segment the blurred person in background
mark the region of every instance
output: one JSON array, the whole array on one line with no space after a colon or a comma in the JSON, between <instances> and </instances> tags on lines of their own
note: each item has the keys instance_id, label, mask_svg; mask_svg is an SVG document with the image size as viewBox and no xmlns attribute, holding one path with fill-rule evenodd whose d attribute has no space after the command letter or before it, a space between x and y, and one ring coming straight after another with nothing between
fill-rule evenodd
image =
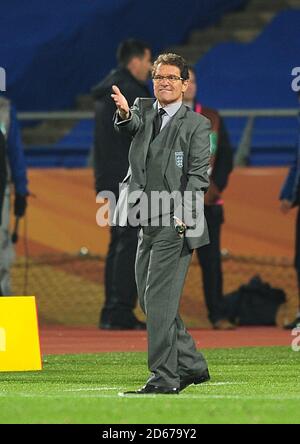
<instances>
[{"instance_id":1,"label":"blurred person in background","mask_svg":"<svg viewBox=\"0 0 300 444\"><path fill-rule=\"evenodd\" d=\"M196 249L198 258L202 271L203 286L206 305L207 306L209 319L215 329L226 330L236 328L226 317L226 315L223 292L223 278L221 258L221 227L224 222L224 218L223 201L221 193L226 188L230 174L233 168L233 158L232 149L227 131L223 120L217 111L207 107L196 101L197 85L195 70L189 66L189 74L190 78L189 85L184 95L184 103L192 109L208 118L212 123L211 144L210 185L204 199L205 204L204 211L208 226L210 240L209 244Z\"/></svg>"},{"instance_id":2,"label":"blurred person in background","mask_svg":"<svg viewBox=\"0 0 300 444\"><path fill-rule=\"evenodd\" d=\"M6 157L6 150L5 148L6 144L4 135L0 129L0 224L1 226L2 212L2 208L4 196L6 182L7 178Z\"/></svg>"},{"instance_id":3,"label":"blurred person in background","mask_svg":"<svg viewBox=\"0 0 300 444\"><path fill-rule=\"evenodd\" d=\"M2 204L0 232L0 296L11 296L10 272L10 268L14 260L15 256L10 230L10 212L11 190L11 182L14 187L14 216L18 219L23 217L26 211L28 191L27 184L28 184L24 151L21 139L19 124L17 118L15 109L11 102L4 96L0 94L0 108L1 156L1 168ZM4 171L2 170L4 161L6 165Z\"/></svg>"},{"instance_id":4,"label":"blurred person in background","mask_svg":"<svg viewBox=\"0 0 300 444\"><path fill-rule=\"evenodd\" d=\"M298 144L296 148L295 158L284 183L280 195L280 208L283 214L288 214L293 207L298 207L298 210L296 224L295 249L295 259L294 264L297 273L298 287L298 310L294 320L290 323L284 326L284 328L289 329L296 328L298 324L300 327L300 111L299 109L298 120ZM298 99L300 105L300 92L298 92Z\"/></svg>"},{"instance_id":5,"label":"blurred person in background","mask_svg":"<svg viewBox=\"0 0 300 444\"><path fill-rule=\"evenodd\" d=\"M133 39L129 39L120 43L117 52L118 67L111 72L103 81L93 88L92 93L95 100L94 168L96 192L107 190L113 192L117 200L119 196L119 185L125 176L128 169L128 154L131 141L131 137L125 134L119 134L114 130L113 121L115 106L111 98L111 91L112 85L117 84L126 96L131 107L136 97L150 97L150 92L146 84L152 64L151 59L151 49L146 43ZM137 290L135 281L134 268L138 237L138 229L134 227L120 227L112 226L110 243L106 260L105 273L105 302L100 315L99 327L105 329L145 329L147 325L137 319L134 313L137 301Z\"/></svg>"}]
</instances>

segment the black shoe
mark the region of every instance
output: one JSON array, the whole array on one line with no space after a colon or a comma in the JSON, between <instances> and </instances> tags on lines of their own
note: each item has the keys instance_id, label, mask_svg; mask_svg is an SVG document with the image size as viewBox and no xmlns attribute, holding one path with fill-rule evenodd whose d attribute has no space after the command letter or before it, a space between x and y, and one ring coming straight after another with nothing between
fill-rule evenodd
<instances>
[{"instance_id":1,"label":"black shoe","mask_svg":"<svg viewBox=\"0 0 300 444\"><path fill-rule=\"evenodd\" d=\"M295 328L300 327L300 316L297 316L295 319L295 320L288 324L284 325L284 329L286 329L291 330Z\"/></svg>"},{"instance_id":2,"label":"black shoe","mask_svg":"<svg viewBox=\"0 0 300 444\"><path fill-rule=\"evenodd\" d=\"M179 389L177 388L164 387L160 386L156 386L149 384L147 384L143 387L135 391L128 391L123 393L124 395L131 394L179 394Z\"/></svg>"},{"instance_id":3,"label":"black shoe","mask_svg":"<svg viewBox=\"0 0 300 444\"><path fill-rule=\"evenodd\" d=\"M101 322L99 327L100 329L111 330L146 330L146 325L145 323L138 320L135 321L130 323L117 323L119 324L111 323L105 323Z\"/></svg>"},{"instance_id":4,"label":"black shoe","mask_svg":"<svg viewBox=\"0 0 300 444\"><path fill-rule=\"evenodd\" d=\"M181 391L183 390L190 385L193 384L197 385L206 382L210 380L210 377L209 372L207 369L204 373L199 376L194 376L184 377L180 379L180 386L179 391Z\"/></svg>"}]
</instances>

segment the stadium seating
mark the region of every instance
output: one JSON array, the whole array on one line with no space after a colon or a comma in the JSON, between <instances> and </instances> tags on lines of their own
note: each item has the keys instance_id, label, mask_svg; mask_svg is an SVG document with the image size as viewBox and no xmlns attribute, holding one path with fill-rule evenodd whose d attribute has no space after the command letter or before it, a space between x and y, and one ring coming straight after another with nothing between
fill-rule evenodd
<instances>
[{"instance_id":1,"label":"stadium seating","mask_svg":"<svg viewBox=\"0 0 300 444\"><path fill-rule=\"evenodd\" d=\"M298 106L295 92L291 88L292 78L292 68L299 65L298 44L300 40L300 10L287 10L277 15L270 25L266 27L259 37L249 44L235 43L225 43L217 45L202 58L196 65L197 77L202 89L199 89L199 100L219 109L259 109L294 108ZM277 118L259 118L255 119L251 144L250 165L288 165L297 142L297 118ZM246 121L246 119L226 119L235 150L240 141Z\"/></svg>"},{"instance_id":2,"label":"stadium seating","mask_svg":"<svg viewBox=\"0 0 300 444\"><path fill-rule=\"evenodd\" d=\"M192 29L204 27L217 21L224 13L245 5L248 0L184 0L154 0L150 1L130 0L98 0L94 1L70 0L55 0L45 3L38 0L29 0L23 3L16 0L5 0L1 4L5 14L2 18L0 29L1 66L7 70L7 85L19 111L60 110L73 107L77 95L89 92L92 86L105 76L116 63L115 57L116 49L120 41L126 38L134 37L146 40L151 44L155 53L172 44L182 43Z\"/></svg>"},{"instance_id":3,"label":"stadium seating","mask_svg":"<svg viewBox=\"0 0 300 444\"><path fill-rule=\"evenodd\" d=\"M118 41L128 36L125 31L110 32L115 26L111 23L123 19L125 29L129 23L136 23L135 35L148 40L156 52L173 43L183 42L189 32L217 22L224 13L244 6L248 1L236 0L203 0L199 2L187 0L183 13L180 0L172 1L172 9L167 1L159 4L161 20L166 23L161 33L153 33L152 23L155 18L156 0L146 5L144 11L150 19L140 28L141 4L136 0L132 0L130 8L125 0L112 3L107 0L93 3L76 1L60 3L60 11L65 8L65 22L57 20L57 0L53 2L47 11L47 21L45 26L41 26L44 11L38 0L31 0L30 8L20 6L13 11L15 0L7 4L7 25L0 29L0 33L6 31L10 45L0 44L10 92L19 110L46 110L71 108L78 94L88 92L91 86L104 76L115 63L115 51ZM288 10L279 14L252 43L223 43L215 46L200 59L196 66L198 80L200 85L198 100L217 109L292 108L297 106L296 96L291 87L291 69L298 64L298 52L297 43L300 39L300 10ZM251 143L249 165L289 165L297 139L297 120L293 118L260 118L255 119ZM93 121L80 121L62 138L53 145L28 145L26 153L29 166L85 166L92 142ZM239 145L247 120L242 118L225 118L235 151ZM16 29L23 31L27 8L28 12L27 29L35 29L22 43L12 31ZM36 15L32 15L32 10L36 10ZM14 61L18 58L17 67ZM170 9L172 17L169 21Z\"/></svg>"}]
</instances>

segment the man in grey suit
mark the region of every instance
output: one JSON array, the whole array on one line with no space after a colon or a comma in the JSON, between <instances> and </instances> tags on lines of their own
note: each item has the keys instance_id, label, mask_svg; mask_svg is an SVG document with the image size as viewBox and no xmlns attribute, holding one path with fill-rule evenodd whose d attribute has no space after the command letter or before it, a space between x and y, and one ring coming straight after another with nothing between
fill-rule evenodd
<instances>
[{"instance_id":1,"label":"man in grey suit","mask_svg":"<svg viewBox=\"0 0 300 444\"><path fill-rule=\"evenodd\" d=\"M203 196L209 185L208 173L210 150L209 136L210 124L208 119L190 110L182 103L183 95L188 85L188 68L184 58L175 54L162 54L155 61L152 74L156 100L139 98L131 109L118 87L114 84L112 97L117 107L115 126L117 130L128 133L133 137L129 153L129 171L122 184L120 195L114 217L114 222L121 225L129 221L140 225L136 264L136 279L140 304L146 316L148 339L148 365L152 374L143 388L125 394L177 394L189 385L202 383L210 379L206 362L202 354L196 350L195 343L187 331L178 313L180 298L193 249L209 243L208 233L204 215ZM163 197L169 196L169 203L155 201L158 192Z\"/></svg>"}]
</instances>

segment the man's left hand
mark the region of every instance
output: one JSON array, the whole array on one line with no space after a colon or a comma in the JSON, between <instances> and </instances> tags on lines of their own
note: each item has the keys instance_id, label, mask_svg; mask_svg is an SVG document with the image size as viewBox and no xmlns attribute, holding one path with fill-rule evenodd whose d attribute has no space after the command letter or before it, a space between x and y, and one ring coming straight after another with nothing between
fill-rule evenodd
<instances>
[{"instance_id":1,"label":"man's left hand","mask_svg":"<svg viewBox=\"0 0 300 444\"><path fill-rule=\"evenodd\" d=\"M16 217L20 217L20 218L24 216L26 211L27 203L27 195L23 195L17 194L15 195L14 206L14 214Z\"/></svg>"}]
</instances>

